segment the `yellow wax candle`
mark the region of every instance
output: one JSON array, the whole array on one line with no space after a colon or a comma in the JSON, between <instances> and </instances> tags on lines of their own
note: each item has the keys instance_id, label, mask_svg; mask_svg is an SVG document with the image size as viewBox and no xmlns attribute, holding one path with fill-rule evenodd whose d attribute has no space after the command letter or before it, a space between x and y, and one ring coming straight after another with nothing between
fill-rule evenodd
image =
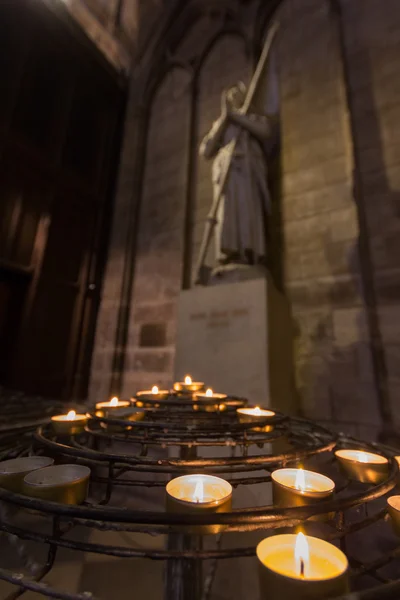
<instances>
[{"instance_id":1,"label":"yellow wax candle","mask_svg":"<svg viewBox=\"0 0 400 600\"><path fill-rule=\"evenodd\" d=\"M0 462L0 487L7 489L12 492L21 493L23 486L23 481L25 476L33 471L50 466L54 463L54 459L43 456L30 456L28 457L21 457Z\"/></svg>"},{"instance_id":2,"label":"yellow wax candle","mask_svg":"<svg viewBox=\"0 0 400 600\"><path fill-rule=\"evenodd\" d=\"M400 456L395 456L394 458L396 461L400 470ZM397 489L399 489L400 487L400 472L397 478Z\"/></svg>"},{"instance_id":3,"label":"yellow wax candle","mask_svg":"<svg viewBox=\"0 0 400 600\"><path fill-rule=\"evenodd\" d=\"M254 424L253 430L258 431L267 432L271 432L274 428L274 423L269 424L267 419L271 419L277 414L273 411L265 409L262 409L258 406L251 408L241 408L235 409L240 423L250 423Z\"/></svg>"},{"instance_id":4,"label":"yellow wax candle","mask_svg":"<svg viewBox=\"0 0 400 600\"><path fill-rule=\"evenodd\" d=\"M216 507L227 500L231 498L232 488L228 482L221 478L209 475L199 474L192 474L179 477L172 480L167 484L166 489L167 495L175 501L181 502L183 507L186 504L199 509Z\"/></svg>"},{"instance_id":5,"label":"yellow wax candle","mask_svg":"<svg viewBox=\"0 0 400 600\"><path fill-rule=\"evenodd\" d=\"M347 477L365 483L370 483L377 484L385 480L389 474L389 464L387 459L383 456L370 452L360 450L348 449L335 450L335 456Z\"/></svg>"},{"instance_id":6,"label":"yellow wax candle","mask_svg":"<svg viewBox=\"0 0 400 600\"><path fill-rule=\"evenodd\" d=\"M270 417L276 416L273 410L267 410L264 408L260 408L258 405L253 408L237 408L236 411L239 416L240 420L247 421L261 421Z\"/></svg>"},{"instance_id":7,"label":"yellow wax candle","mask_svg":"<svg viewBox=\"0 0 400 600\"><path fill-rule=\"evenodd\" d=\"M299 533L299 534L285 534L268 537L257 545L257 555L260 567L260 581L262 596L271 600L282 600L282 598L296 598L296 600L305 600L329 598L341 595L348 591L348 562L346 556L337 548L331 544L320 539Z\"/></svg>"},{"instance_id":8,"label":"yellow wax candle","mask_svg":"<svg viewBox=\"0 0 400 600\"><path fill-rule=\"evenodd\" d=\"M87 415L83 414L77 414L73 409L64 415L57 415L52 417L51 420L52 427L55 432L60 435L73 435L82 432L87 422Z\"/></svg>"},{"instance_id":9,"label":"yellow wax candle","mask_svg":"<svg viewBox=\"0 0 400 600\"><path fill-rule=\"evenodd\" d=\"M204 392L194 394L193 399L195 403L193 406L194 410L199 410L209 412L223 411L226 407L224 402L227 398L227 394L218 393L214 392L210 387Z\"/></svg>"},{"instance_id":10,"label":"yellow wax candle","mask_svg":"<svg viewBox=\"0 0 400 600\"><path fill-rule=\"evenodd\" d=\"M396 534L400 537L400 495L390 496L387 500L388 511L392 521L393 528Z\"/></svg>"},{"instance_id":11,"label":"yellow wax candle","mask_svg":"<svg viewBox=\"0 0 400 600\"><path fill-rule=\"evenodd\" d=\"M265 409L261 409L261 408L257 406L253 408L238 408L236 412L241 422L253 422L258 423L256 422L264 421L269 418L274 417L276 413L273 411Z\"/></svg>"},{"instance_id":12,"label":"yellow wax candle","mask_svg":"<svg viewBox=\"0 0 400 600\"><path fill-rule=\"evenodd\" d=\"M173 387L175 391L187 393L194 392L198 392L204 389L204 382L194 382L189 374L187 375L183 382L175 382Z\"/></svg>"},{"instance_id":13,"label":"yellow wax candle","mask_svg":"<svg viewBox=\"0 0 400 600\"><path fill-rule=\"evenodd\" d=\"M329 478L321 474L311 471L298 468L286 468L274 471L271 476L272 478L274 503L280 507L295 506L303 506L319 500L323 500L329 498L333 493L336 484Z\"/></svg>"},{"instance_id":14,"label":"yellow wax candle","mask_svg":"<svg viewBox=\"0 0 400 600\"><path fill-rule=\"evenodd\" d=\"M232 497L232 487L228 482L221 478L209 475L201 474L191 474L175 478L168 483L166 487L166 507L168 512L175 513L210 513L227 512L231 509ZM207 534L216 533L222 530L225 526L194 526L189 528L192 533Z\"/></svg>"},{"instance_id":15,"label":"yellow wax candle","mask_svg":"<svg viewBox=\"0 0 400 600\"><path fill-rule=\"evenodd\" d=\"M137 400L141 401L146 400L165 400L169 395L169 390L160 390L157 386L153 386L151 390L147 390L137 391L136 396Z\"/></svg>"},{"instance_id":16,"label":"yellow wax candle","mask_svg":"<svg viewBox=\"0 0 400 600\"><path fill-rule=\"evenodd\" d=\"M145 411L137 408L129 401L122 401L115 397L108 402L101 402L96 404L96 415L98 418L102 418L125 421L139 421L144 419ZM116 432L125 431L126 427L122 425L102 422L101 427L109 432Z\"/></svg>"},{"instance_id":17,"label":"yellow wax candle","mask_svg":"<svg viewBox=\"0 0 400 600\"><path fill-rule=\"evenodd\" d=\"M205 393L196 393L193 397L197 400L202 400L210 402L212 400L221 401L226 399L227 395L226 394L218 393L214 392L211 388L208 388Z\"/></svg>"},{"instance_id":18,"label":"yellow wax candle","mask_svg":"<svg viewBox=\"0 0 400 600\"><path fill-rule=\"evenodd\" d=\"M104 412L108 414L114 410L124 408L128 408L132 405L130 401L123 401L118 399L118 397L114 397L109 401L96 403L96 409Z\"/></svg>"},{"instance_id":19,"label":"yellow wax candle","mask_svg":"<svg viewBox=\"0 0 400 600\"><path fill-rule=\"evenodd\" d=\"M23 491L27 495L45 500L66 504L80 504L85 501L87 494L89 479L91 471L88 467L82 465L70 464L50 466L32 472L25 476L23 484Z\"/></svg>"}]
</instances>

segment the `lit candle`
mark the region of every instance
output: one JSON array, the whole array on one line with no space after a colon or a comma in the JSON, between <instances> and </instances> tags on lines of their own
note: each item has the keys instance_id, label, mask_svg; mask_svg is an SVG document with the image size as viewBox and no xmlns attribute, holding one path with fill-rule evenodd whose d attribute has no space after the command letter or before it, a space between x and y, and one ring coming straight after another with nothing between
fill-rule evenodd
<instances>
[{"instance_id":1,"label":"lit candle","mask_svg":"<svg viewBox=\"0 0 400 600\"><path fill-rule=\"evenodd\" d=\"M262 409L258 406L252 408L238 408L236 412L241 423L242 422L252 422L256 423L263 422L267 419L275 416L275 412L270 410Z\"/></svg>"},{"instance_id":2,"label":"lit candle","mask_svg":"<svg viewBox=\"0 0 400 600\"><path fill-rule=\"evenodd\" d=\"M74 435L83 431L88 419L87 415L83 414L77 414L74 410L70 410L67 414L54 416L51 418L51 422L54 432L60 435Z\"/></svg>"},{"instance_id":3,"label":"lit candle","mask_svg":"<svg viewBox=\"0 0 400 600\"><path fill-rule=\"evenodd\" d=\"M300 533L276 535L266 538L258 544L256 552L259 560L261 595L269 600L280 600L288 598L296 598L296 600L313 600L340 596L348 591L348 561L342 551L326 541Z\"/></svg>"},{"instance_id":4,"label":"lit candle","mask_svg":"<svg viewBox=\"0 0 400 600\"><path fill-rule=\"evenodd\" d=\"M275 412L270 410L262 409L258 406L252 408L238 408L237 413L240 419L244 421L259 421L269 417L275 416Z\"/></svg>"},{"instance_id":5,"label":"lit candle","mask_svg":"<svg viewBox=\"0 0 400 600\"><path fill-rule=\"evenodd\" d=\"M387 501L388 507L388 511L392 521L393 528L396 534L400 536L400 495L396 495L388 498Z\"/></svg>"},{"instance_id":6,"label":"lit candle","mask_svg":"<svg viewBox=\"0 0 400 600\"><path fill-rule=\"evenodd\" d=\"M113 397L110 401L106 402L100 402L95 405L97 411L100 411L102 414L102 416L107 416L111 414L109 413L115 414L118 409L131 407L131 401L123 401L118 399L118 397Z\"/></svg>"},{"instance_id":7,"label":"lit candle","mask_svg":"<svg viewBox=\"0 0 400 600\"><path fill-rule=\"evenodd\" d=\"M193 392L198 392L204 389L204 382L193 382L191 376L187 375L184 380L184 382L175 382L173 387L175 391L188 393Z\"/></svg>"},{"instance_id":8,"label":"lit candle","mask_svg":"<svg viewBox=\"0 0 400 600\"><path fill-rule=\"evenodd\" d=\"M386 458L378 454L359 450L347 449L341 449L334 452L344 473L351 479L364 483L368 483L377 484L385 480L389 475L389 464Z\"/></svg>"},{"instance_id":9,"label":"lit candle","mask_svg":"<svg viewBox=\"0 0 400 600\"><path fill-rule=\"evenodd\" d=\"M273 501L276 506L281 507L306 506L329 498L333 495L335 484L330 478L315 472L301 469L291 468L286 468L277 470L272 473ZM318 518L325 519L328 515L315 515L314 520Z\"/></svg>"},{"instance_id":10,"label":"lit candle","mask_svg":"<svg viewBox=\"0 0 400 600\"><path fill-rule=\"evenodd\" d=\"M145 416L145 411L133 406L130 401L122 401L115 397L108 402L101 402L96 404L96 415L99 419L103 418L124 421L131 421L133 422L143 420ZM107 422L102 422L101 427L108 430L108 432L118 432L125 431L127 427L122 424L114 424Z\"/></svg>"},{"instance_id":11,"label":"lit candle","mask_svg":"<svg viewBox=\"0 0 400 600\"><path fill-rule=\"evenodd\" d=\"M295 560L295 572L300 574L301 577L309 577L310 565L310 558L309 545L307 540L302 532L299 532L296 537L294 554Z\"/></svg>"},{"instance_id":12,"label":"lit candle","mask_svg":"<svg viewBox=\"0 0 400 600\"><path fill-rule=\"evenodd\" d=\"M210 401L211 399L219 401L227 399L227 395L225 394L213 392L212 388L208 388L205 392L206 393L197 393L194 395L195 399L201 400Z\"/></svg>"},{"instance_id":13,"label":"lit candle","mask_svg":"<svg viewBox=\"0 0 400 600\"><path fill-rule=\"evenodd\" d=\"M165 400L169 395L169 390L160 390L157 386L153 386L151 390L143 390L136 393L136 397L138 401L149 400Z\"/></svg>"},{"instance_id":14,"label":"lit candle","mask_svg":"<svg viewBox=\"0 0 400 600\"><path fill-rule=\"evenodd\" d=\"M7 460L0 463L0 487L4 488L16 493L21 493L22 491L24 477L31 472L51 465L55 462L52 458L41 456L31 456Z\"/></svg>"},{"instance_id":15,"label":"lit candle","mask_svg":"<svg viewBox=\"0 0 400 600\"><path fill-rule=\"evenodd\" d=\"M202 474L191 474L178 477L170 481L166 487L166 506L168 512L177 513L212 513L227 512L231 510L232 496L232 486L224 479L214 476ZM216 533L222 530L224 526L209 525L205 526L194 526L189 529L193 533L205 534Z\"/></svg>"},{"instance_id":16,"label":"lit candle","mask_svg":"<svg viewBox=\"0 0 400 600\"><path fill-rule=\"evenodd\" d=\"M212 392L214 391L209 387L204 393L195 393L193 399L198 403L193 406L197 410L204 410L207 412L223 411L226 407L224 402L227 398L226 394Z\"/></svg>"},{"instance_id":17,"label":"lit candle","mask_svg":"<svg viewBox=\"0 0 400 600\"><path fill-rule=\"evenodd\" d=\"M90 474L90 469L84 465L66 464L46 467L32 472L25 476L23 484L23 490L26 495L50 501L66 504L80 504L86 500Z\"/></svg>"},{"instance_id":18,"label":"lit candle","mask_svg":"<svg viewBox=\"0 0 400 600\"><path fill-rule=\"evenodd\" d=\"M269 424L267 419L272 419L277 414L273 411L265 409L262 409L258 406L251 408L241 408L235 409L240 423L251 423L255 425L252 429L258 431L269 432L274 429L274 424Z\"/></svg>"},{"instance_id":19,"label":"lit candle","mask_svg":"<svg viewBox=\"0 0 400 600\"><path fill-rule=\"evenodd\" d=\"M231 504L232 488L228 482L221 478L215 476L200 474L190 474L173 479L166 485L167 501L172 501L172 506L184 511L187 509L191 510L194 509L208 509L212 512L219 512L219 508L229 502L229 509Z\"/></svg>"}]
</instances>

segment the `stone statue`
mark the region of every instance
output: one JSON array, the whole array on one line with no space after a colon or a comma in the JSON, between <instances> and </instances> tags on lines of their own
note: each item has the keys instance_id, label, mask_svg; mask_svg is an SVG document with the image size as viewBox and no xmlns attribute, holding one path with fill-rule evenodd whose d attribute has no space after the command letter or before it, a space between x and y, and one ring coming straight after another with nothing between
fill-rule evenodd
<instances>
[{"instance_id":1,"label":"stone statue","mask_svg":"<svg viewBox=\"0 0 400 600\"><path fill-rule=\"evenodd\" d=\"M215 216L216 258L220 265L231 263L248 264L256 264L265 263L267 252L266 227L271 208L267 179L267 168L265 150L266 145L272 136L272 127L269 117L253 113L251 104L245 115L242 109L246 96L246 86L240 82L222 93L221 114L201 143L199 153L207 159L213 159L212 176L214 198L220 194L220 202ZM230 167L221 191L221 180L227 168L227 161L230 161Z\"/></svg>"},{"instance_id":2,"label":"stone statue","mask_svg":"<svg viewBox=\"0 0 400 600\"><path fill-rule=\"evenodd\" d=\"M268 85L270 71L268 64L271 48L279 27L279 22L274 22L269 29L255 70L248 88L241 82L223 93L221 114L201 143L200 154L209 159L214 158L212 178L213 184L213 202L208 215L195 270L195 284L208 285L211 269L206 263L207 252L215 229L216 237L217 261L228 268L240 264L244 270L248 264L265 263L267 256L267 218L270 211L270 198L267 182L267 168L264 150L267 144L273 145L276 129L274 122L277 115L278 86L276 78L274 86ZM220 270L226 268L220 266L212 274L219 274Z\"/></svg>"}]
</instances>

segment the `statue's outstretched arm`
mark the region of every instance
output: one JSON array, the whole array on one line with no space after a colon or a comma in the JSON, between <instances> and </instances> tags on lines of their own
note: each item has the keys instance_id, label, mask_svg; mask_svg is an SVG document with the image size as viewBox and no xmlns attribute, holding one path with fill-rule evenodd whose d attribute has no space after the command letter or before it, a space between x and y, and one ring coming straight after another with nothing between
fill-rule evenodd
<instances>
[{"instance_id":1,"label":"statue's outstretched arm","mask_svg":"<svg viewBox=\"0 0 400 600\"><path fill-rule=\"evenodd\" d=\"M257 138L261 141L267 140L271 135L271 128L269 118L265 116L255 118L251 115L245 115L239 112L231 111L229 115L230 120L244 129Z\"/></svg>"},{"instance_id":2,"label":"statue's outstretched arm","mask_svg":"<svg viewBox=\"0 0 400 600\"><path fill-rule=\"evenodd\" d=\"M223 136L227 125L227 115L223 115L216 121L215 121L210 131L204 138L201 143L199 150L200 155L207 159L211 159L216 155L218 151L221 146L223 140Z\"/></svg>"}]
</instances>

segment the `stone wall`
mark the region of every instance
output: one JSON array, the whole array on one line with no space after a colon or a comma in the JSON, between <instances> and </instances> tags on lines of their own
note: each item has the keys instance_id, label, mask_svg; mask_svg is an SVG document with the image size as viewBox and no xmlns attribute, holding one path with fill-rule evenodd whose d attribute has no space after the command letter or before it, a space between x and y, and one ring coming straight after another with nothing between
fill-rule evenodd
<instances>
[{"instance_id":1,"label":"stone wall","mask_svg":"<svg viewBox=\"0 0 400 600\"><path fill-rule=\"evenodd\" d=\"M112 65L116 70L129 72L131 65L132 58L151 28L157 20L163 8L162 0L106 0L62 0L65 8ZM54 5L54 0L43 0L46 4Z\"/></svg>"},{"instance_id":2,"label":"stone wall","mask_svg":"<svg viewBox=\"0 0 400 600\"><path fill-rule=\"evenodd\" d=\"M173 367L175 332L175 311L177 298L181 288L183 252L183 224L185 212L186 186L186 150L188 134L189 104L186 72L181 69L173 69L166 76L153 101L148 132L143 191L140 210L134 283L132 297L132 309L129 331L126 371L123 388L125 395L130 395L139 389L150 389L155 384L164 389L171 384Z\"/></svg>"},{"instance_id":3,"label":"stone wall","mask_svg":"<svg viewBox=\"0 0 400 600\"><path fill-rule=\"evenodd\" d=\"M119 322L124 276L126 269L127 258L126 254L127 242L131 234L131 221L136 209L136 197L133 192L137 187L137 174L132 167L137 161L144 148L143 137L141 133L140 123L143 119L143 110L135 103L131 102L127 108L125 123L125 132L122 149L116 193L116 199L107 262L104 275L101 296L101 302L98 313L94 349L92 358L89 396L93 401L108 397L110 393Z\"/></svg>"},{"instance_id":4,"label":"stone wall","mask_svg":"<svg viewBox=\"0 0 400 600\"><path fill-rule=\"evenodd\" d=\"M328 2L294 0L286 3L284 11L285 27L280 46L281 117L282 129L283 205L286 291L291 301L296 330L295 349L296 378L304 415L323 421L335 421L340 429L358 432L354 424L373 425L379 421L378 405L373 380L366 314L360 276L358 244L359 224L353 193L352 171L353 167L349 126L337 27Z\"/></svg>"},{"instance_id":5,"label":"stone wall","mask_svg":"<svg viewBox=\"0 0 400 600\"><path fill-rule=\"evenodd\" d=\"M281 31L277 49L280 89L281 147L280 208L282 221L284 288L292 306L296 382L304 415L357 435L373 437L381 427L381 413L371 349L371 316L379 316L379 335L374 334L375 349L382 340L388 375L387 383L392 408L396 411L396 393L400 383L400 329L396 322L400 312L399 260L398 243L399 193L400 87L396 82L400 49L400 9L396 0L389 0L385 12L375 0L342 0L345 49L344 64L337 14L327 0L286 0L280 9ZM153 104L147 140L146 165L138 228L134 286L131 301L127 358L124 375L124 393L152 383L171 384L174 351L175 307L182 281L188 230L192 251L192 259L196 257L207 211L211 203L210 165L199 159L192 172L189 168L193 140L188 139L189 93L188 74L222 22L205 11L207 15L193 20L192 27L184 29L175 57L185 64L164 79ZM256 22L255 3L221 2L232 10L237 31L242 25L242 38L231 31L212 47L199 72L195 148L218 113L220 89L240 78L247 80L252 59L249 47L253 41ZM108 314L115 309L116 297L107 283L99 320L98 333L95 358L101 355L101 347L112 348L116 319ZM127 209L128 172L123 171L124 191L117 194L116 211L124 228L122 202ZM110 282L113 277L118 233L116 228L107 271ZM134 126L126 128L125 148L132 154ZM353 169L358 168L362 185L355 195ZM140 343L153 336L161 346L144 348ZM360 250L360 232L370 251L371 259ZM371 302L371 288L377 302L377 314ZM103 367L102 381L109 379L109 371ZM92 391L107 388L105 383L94 385ZM366 291L366 272L372 283ZM350 119L349 96L354 118ZM127 171L128 163L124 154L122 160ZM182 94L174 97L175 86ZM194 185L186 178L192 173ZM360 217L366 211L367 223Z\"/></svg>"},{"instance_id":6,"label":"stone wall","mask_svg":"<svg viewBox=\"0 0 400 600\"><path fill-rule=\"evenodd\" d=\"M377 300L380 330L386 360L388 393L394 422L398 428L400 421L400 241L400 7L396 0L385 1L385 10L380 10L375 0L355 1L343 0L347 55L349 64L349 75L356 122L356 143L358 151L363 200L366 213L366 225L370 246L374 286Z\"/></svg>"}]
</instances>

